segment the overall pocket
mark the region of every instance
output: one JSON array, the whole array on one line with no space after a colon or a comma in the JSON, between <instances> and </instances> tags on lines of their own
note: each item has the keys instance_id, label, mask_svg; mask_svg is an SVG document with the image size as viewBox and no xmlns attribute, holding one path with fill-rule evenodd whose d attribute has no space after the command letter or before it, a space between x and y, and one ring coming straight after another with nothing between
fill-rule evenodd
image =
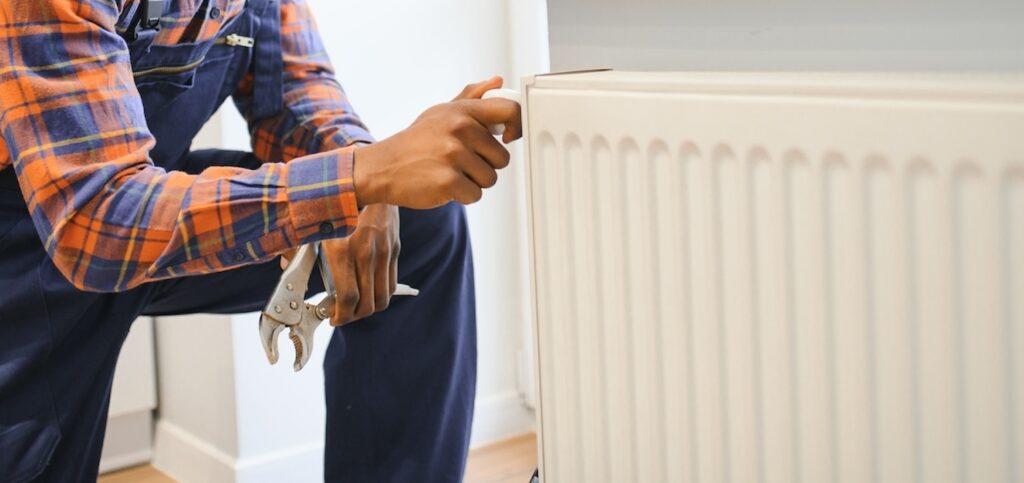
<instances>
[{"instance_id":1,"label":"overall pocket","mask_svg":"<svg viewBox=\"0 0 1024 483\"><path fill-rule=\"evenodd\" d=\"M142 99L147 113L161 109L174 102L177 98L194 87L195 83L196 71L202 64L198 63L193 65L160 67L156 67L136 73L136 87Z\"/></svg>"}]
</instances>

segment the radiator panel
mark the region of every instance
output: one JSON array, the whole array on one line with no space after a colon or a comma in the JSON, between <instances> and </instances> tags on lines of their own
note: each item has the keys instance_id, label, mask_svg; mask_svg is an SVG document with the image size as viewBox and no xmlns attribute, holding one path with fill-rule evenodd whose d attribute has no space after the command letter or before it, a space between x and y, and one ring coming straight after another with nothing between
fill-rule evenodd
<instances>
[{"instance_id":1,"label":"radiator panel","mask_svg":"<svg viewBox=\"0 0 1024 483\"><path fill-rule=\"evenodd\" d=\"M1019 78L945 78L602 73L534 78L525 82L541 415L542 473L548 482L695 481L705 482L1024 481L1024 308L1024 82Z\"/></svg>"}]
</instances>

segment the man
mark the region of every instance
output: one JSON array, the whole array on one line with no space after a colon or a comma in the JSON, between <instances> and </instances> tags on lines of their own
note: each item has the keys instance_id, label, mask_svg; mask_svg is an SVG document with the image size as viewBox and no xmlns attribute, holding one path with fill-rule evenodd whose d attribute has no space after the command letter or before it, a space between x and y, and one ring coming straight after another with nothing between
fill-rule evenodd
<instances>
[{"instance_id":1,"label":"man","mask_svg":"<svg viewBox=\"0 0 1024 483\"><path fill-rule=\"evenodd\" d=\"M325 364L328 413L325 476L328 481L456 481L461 478L467 448L475 385L475 330L472 267L463 210L458 204L476 202L510 158L486 126L506 124L505 143L520 135L518 106L510 101L477 99L502 83L498 78L467 87L456 101L431 108L403 132L375 144L338 86L304 0L0 0L0 315L0 482L93 480L97 471L114 364L131 322L139 315L255 311L264 305L282 270L276 257L302 244L323 240L339 293L334 333ZM253 152L190 151L193 136L229 96L249 122ZM391 301L397 280L423 289L419 298ZM384 310L369 321L345 324Z\"/></svg>"}]
</instances>

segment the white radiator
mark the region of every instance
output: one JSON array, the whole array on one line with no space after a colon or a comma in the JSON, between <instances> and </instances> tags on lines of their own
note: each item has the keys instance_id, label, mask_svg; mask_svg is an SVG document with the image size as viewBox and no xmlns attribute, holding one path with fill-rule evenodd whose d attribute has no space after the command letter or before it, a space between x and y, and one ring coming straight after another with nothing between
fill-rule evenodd
<instances>
[{"instance_id":1,"label":"white radiator","mask_svg":"<svg viewBox=\"0 0 1024 483\"><path fill-rule=\"evenodd\" d=\"M539 363L542 475L547 483L648 482L1024 482L1024 77L861 76L857 75L652 74L611 72L530 78L525 81L533 274Z\"/></svg>"}]
</instances>

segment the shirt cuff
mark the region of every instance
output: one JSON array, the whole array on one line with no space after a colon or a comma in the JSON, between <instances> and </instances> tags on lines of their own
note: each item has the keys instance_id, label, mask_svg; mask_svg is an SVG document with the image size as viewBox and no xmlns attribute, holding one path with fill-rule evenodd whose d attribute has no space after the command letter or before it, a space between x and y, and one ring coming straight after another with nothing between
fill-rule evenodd
<instances>
[{"instance_id":1,"label":"shirt cuff","mask_svg":"<svg viewBox=\"0 0 1024 483\"><path fill-rule=\"evenodd\" d=\"M306 244L321 240L348 236L357 226L359 212L353 182L354 147L347 147L293 160L287 164L287 190L290 218L299 244Z\"/></svg>"}]
</instances>

